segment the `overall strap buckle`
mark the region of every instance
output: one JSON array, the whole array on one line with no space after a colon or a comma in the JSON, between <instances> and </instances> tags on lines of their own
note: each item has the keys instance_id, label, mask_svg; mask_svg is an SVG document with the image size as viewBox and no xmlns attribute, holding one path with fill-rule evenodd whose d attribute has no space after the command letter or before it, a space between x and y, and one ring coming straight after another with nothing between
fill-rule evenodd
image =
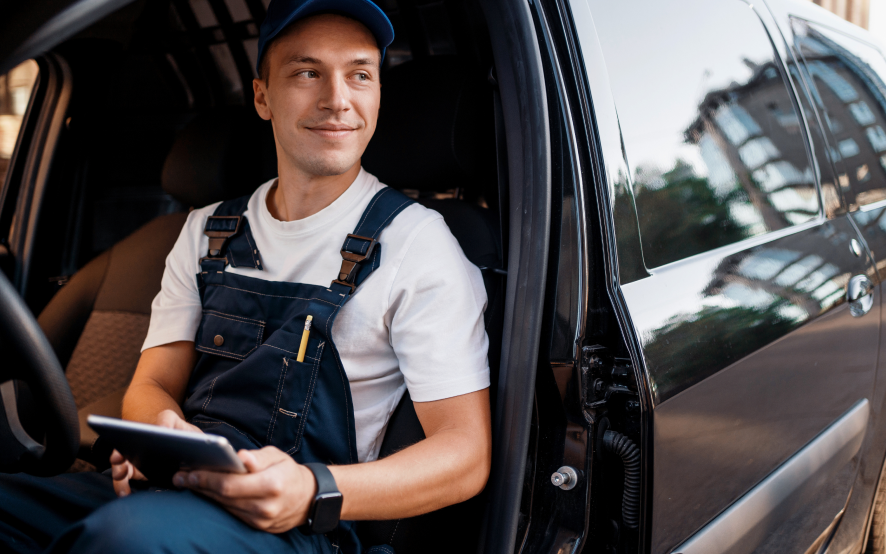
<instances>
[{"instance_id":1,"label":"overall strap buckle","mask_svg":"<svg viewBox=\"0 0 886 554\"><path fill-rule=\"evenodd\" d=\"M371 257L378 243L377 239L352 234L348 234L341 253L343 259L341 268L337 279L333 280L331 284L338 284L350 287L352 294L356 287L355 280L360 267L363 262ZM352 251L348 249L352 241L356 242L356 251Z\"/></svg>"},{"instance_id":2,"label":"overall strap buckle","mask_svg":"<svg viewBox=\"0 0 886 554\"><path fill-rule=\"evenodd\" d=\"M237 234L240 230L241 216L213 216L208 216L204 229L204 233L209 239L209 251L207 257L200 259L225 259L222 254L226 241L231 237Z\"/></svg>"}]
</instances>

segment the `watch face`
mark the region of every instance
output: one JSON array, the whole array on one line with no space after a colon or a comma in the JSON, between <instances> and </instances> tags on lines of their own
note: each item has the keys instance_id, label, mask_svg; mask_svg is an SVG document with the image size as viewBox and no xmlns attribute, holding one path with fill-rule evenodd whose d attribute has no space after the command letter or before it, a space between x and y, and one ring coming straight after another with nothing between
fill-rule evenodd
<instances>
[{"instance_id":1,"label":"watch face","mask_svg":"<svg viewBox=\"0 0 886 554\"><path fill-rule=\"evenodd\" d=\"M320 493L315 497L312 509L311 530L316 533L325 533L333 530L339 523L343 501L343 495L339 492Z\"/></svg>"}]
</instances>

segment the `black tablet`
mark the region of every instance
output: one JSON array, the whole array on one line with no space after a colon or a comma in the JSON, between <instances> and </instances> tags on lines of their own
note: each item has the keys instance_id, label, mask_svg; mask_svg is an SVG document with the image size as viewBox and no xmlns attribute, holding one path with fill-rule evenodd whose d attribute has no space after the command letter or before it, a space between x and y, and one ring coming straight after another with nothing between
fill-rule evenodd
<instances>
[{"instance_id":1,"label":"black tablet","mask_svg":"<svg viewBox=\"0 0 886 554\"><path fill-rule=\"evenodd\" d=\"M151 481L160 484L169 484L172 476L180 469L200 469L236 473L247 473L246 468L227 439L217 435L184 431L118 419L94 415L88 415L87 422L109 445L117 450Z\"/></svg>"}]
</instances>

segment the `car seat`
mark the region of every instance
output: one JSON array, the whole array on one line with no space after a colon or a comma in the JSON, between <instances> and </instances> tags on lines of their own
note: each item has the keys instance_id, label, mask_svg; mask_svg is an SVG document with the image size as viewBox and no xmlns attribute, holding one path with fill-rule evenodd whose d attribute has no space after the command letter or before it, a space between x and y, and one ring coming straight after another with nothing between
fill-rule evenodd
<instances>
[{"instance_id":1,"label":"car seat","mask_svg":"<svg viewBox=\"0 0 886 554\"><path fill-rule=\"evenodd\" d=\"M63 366L81 415L81 446L79 458L101 467L106 465L108 452L95 442L97 435L84 423L87 412L119 416L123 393L135 370L149 323L151 302L159 291L166 258L176 240L188 214L182 212L157 217L86 264L54 296L39 316L38 321ZM246 109L240 108L217 110L201 114L188 123L178 135L164 163L161 179L163 189L186 206L203 206L225 198L234 198L251 192L263 181L277 174L271 126Z\"/></svg>"}]
</instances>

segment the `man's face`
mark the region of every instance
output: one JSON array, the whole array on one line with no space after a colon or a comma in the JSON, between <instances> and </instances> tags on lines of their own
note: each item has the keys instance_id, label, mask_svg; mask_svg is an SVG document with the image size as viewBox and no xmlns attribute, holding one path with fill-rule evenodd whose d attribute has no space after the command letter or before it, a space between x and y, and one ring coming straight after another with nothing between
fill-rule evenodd
<instances>
[{"instance_id":1,"label":"man's face","mask_svg":"<svg viewBox=\"0 0 886 554\"><path fill-rule=\"evenodd\" d=\"M254 80L256 109L262 118L271 120L277 143L278 156L284 156L296 169L313 176L330 176L343 174L358 163L375 130L380 100L379 65L380 53L373 35L365 26L354 20L338 15L322 14L299 21L277 38L266 53L268 65L267 81Z\"/></svg>"}]
</instances>

